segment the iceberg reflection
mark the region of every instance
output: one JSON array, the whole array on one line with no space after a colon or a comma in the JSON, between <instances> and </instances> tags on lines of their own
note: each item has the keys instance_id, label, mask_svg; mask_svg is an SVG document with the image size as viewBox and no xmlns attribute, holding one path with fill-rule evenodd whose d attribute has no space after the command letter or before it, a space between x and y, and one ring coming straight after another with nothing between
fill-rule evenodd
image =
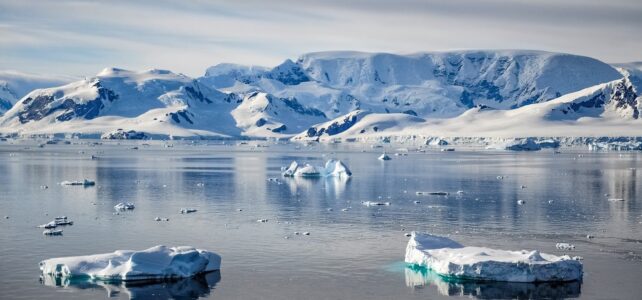
<instances>
[{"instance_id":1,"label":"iceberg reflection","mask_svg":"<svg viewBox=\"0 0 642 300\"><path fill-rule=\"evenodd\" d=\"M426 286L434 286L442 296L466 296L478 299L545 299L576 298L580 296L581 290L581 281L567 282L518 283L514 282L488 282L468 281L455 279L445 278L425 268L416 266L406 266L405 271L405 280L408 287L420 288Z\"/></svg>"},{"instance_id":2,"label":"iceberg reflection","mask_svg":"<svg viewBox=\"0 0 642 300\"><path fill-rule=\"evenodd\" d=\"M89 278L85 279L73 279L48 275L42 275L40 279L41 283L47 286L70 288L82 290L103 288L107 293L107 297L121 297L125 294L131 299L196 299L208 296L213 288L221 279L221 271L215 271L189 278L161 281L114 282L94 281Z\"/></svg>"}]
</instances>

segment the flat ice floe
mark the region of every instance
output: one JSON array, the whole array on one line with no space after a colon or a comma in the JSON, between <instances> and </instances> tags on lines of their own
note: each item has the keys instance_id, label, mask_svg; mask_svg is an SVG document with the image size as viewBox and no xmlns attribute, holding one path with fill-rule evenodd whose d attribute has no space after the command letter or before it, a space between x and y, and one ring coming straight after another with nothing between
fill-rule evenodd
<instances>
[{"instance_id":1,"label":"flat ice floe","mask_svg":"<svg viewBox=\"0 0 642 300\"><path fill-rule=\"evenodd\" d=\"M91 186L95 185L95 181L87 180L89 179L85 179L81 181L63 181L59 184L64 185L72 185L87 186Z\"/></svg>"},{"instance_id":2,"label":"flat ice floe","mask_svg":"<svg viewBox=\"0 0 642 300\"><path fill-rule=\"evenodd\" d=\"M308 164L300 165L295 161L292 162L288 168L284 168L282 175L286 177L350 177L352 173L346 164L339 160L330 159L326 162L324 167L320 166L315 166Z\"/></svg>"},{"instance_id":3,"label":"flat ice floe","mask_svg":"<svg viewBox=\"0 0 642 300\"><path fill-rule=\"evenodd\" d=\"M114 281L157 280L189 277L220 269L221 257L215 253L186 246L180 247L168 247L160 245L141 251L119 250L111 253L72 257L52 258L40 262L40 269L44 275L65 278L81 278L93 280Z\"/></svg>"},{"instance_id":4,"label":"flat ice floe","mask_svg":"<svg viewBox=\"0 0 642 300\"><path fill-rule=\"evenodd\" d=\"M558 256L541 253L537 251L512 251L500 250L482 247L466 247L450 239L443 237L413 232L406 248L405 262L414 265L425 267L442 276L463 279L489 281L527 282L573 281L582 279L583 267L580 261L575 260L568 256Z\"/></svg>"}]
</instances>

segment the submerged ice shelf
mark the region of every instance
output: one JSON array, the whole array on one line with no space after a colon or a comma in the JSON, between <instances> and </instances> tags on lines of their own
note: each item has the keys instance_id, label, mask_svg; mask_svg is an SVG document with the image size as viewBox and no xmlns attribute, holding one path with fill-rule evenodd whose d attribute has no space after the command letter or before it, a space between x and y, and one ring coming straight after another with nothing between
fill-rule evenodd
<instances>
[{"instance_id":1,"label":"submerged ice shelf","mask_svg":"<svg viewBox=\"0 0 642 300\"><path fill-rule=\"evenodd\" d=\"M413 232L406 248L405 262L412 265L425 267L444 277L486 281L527 282L535 282L572 281L582 279L583 267L581 262L568 256L558 256L531 251L512 251L500 250L482 247L466 247L448 238L421 233Z\"/></svg>"},{"instance_id":2,"label":"submerged ice shelf","mask_svg":"<svg viewBox=\"0 0 642 300\"><path fill-rule=\"evenodd\" d=\"M221 257L215 253L186 246L178 247L168 247L160 245L142 251L120 250L110 253L83 256L52 258L39 263L42 274L57 277L87 279L93 280L114 281L156 280L191 277L200 274L220 269Z\"/></svg>"}]
</instances>

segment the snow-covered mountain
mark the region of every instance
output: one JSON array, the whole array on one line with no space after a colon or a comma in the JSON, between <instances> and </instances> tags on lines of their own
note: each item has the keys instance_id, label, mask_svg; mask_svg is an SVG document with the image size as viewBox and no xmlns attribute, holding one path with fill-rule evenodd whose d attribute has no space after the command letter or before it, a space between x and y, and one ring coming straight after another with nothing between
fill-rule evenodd
<instances>
[{"instance_id":1,"label":"snow-covered mountain","mask_svg":"<svg viewBox=\"0 0 642 300\"><path fill-rule=\"evenodd\" d=\"M56 87L34 90L23 97L0 118L0 133L24 135L57 134L75 134L91 137L125 138L159 136L215 138L219 137L286 138L293 137L298 140L377 139L397 137L494 137L561 136L642 136L641 96L642 80L642 63L610 65L591 58L567 54L521 51L466 51L423 53L404 55L352 52L326 52L306 54L295 61L287 60L274 68L221 64L208 68L204 77L196 79L164 70L132 71L108 68L93 77Z\"/></svg>"},{"instance_id":2,"label":"snow-covered mountain","mask_svg":"<svg viewBox=\"0 0 642 300\"><path fill-rule=\"evenodd\" d=\"M379 140L392 137L444 137L455 138L490 137L503 138L526 137L590 137L613 136L642 136L642 98L627 77L561 96L550 101L528 105L516 109L502 110L481 106L470 109L457 117L444 119L423 119L402 114L387 114L364 112L352 112L331 121L312 127L307 131L295 136L294 140ZM335 129L329 133L329 128Z\"/></svg>"},{"instance_id":3,"label":"snow-covered mountain","mask_svg":"<svg viewBox=\"0 0 642 300\"><path fill-rule=\"evenodd\" d=\"M56 86L73 81L74 79L70 77L60 76L52 76L31 74L4 70L6 71L0 71L0 116L9 109L22 97L35 89Z\"/></svg>"},{"instance_id":4,"label":"snow-covered mountain","mask_svg":"<svg viewBox=\"0 0 642 300\"><path fill-rule=\"evenodd\" d=\"M301 103L320 110L330 117L335 117L357 109L366 109L376 112L400 112L430 118L454 117L479 104L500 109L509 109L547 101L565 94L623 77L618 71L609 65L589 57L537 51L517 51L466 51L423 53L400 55L381 53L343 52L325 52L305 54L295 62L288 60L275 68L262 70L254 68L248 73L247 67L224 65L212 67L200 80L216 88L238 93L261 91L283 98L295 98Z\"/></svg>"},{"instance_id":5,"label":"snow-covered mountain","mask_svg":"<svg viewBox=\"0 0 642 300\"><path fill-rule=\"evenodd\" d=\"M41 133L77 133L97 135L120 128L127 130L141 130L152 134L171 135L189 135L200 134L226 136L236 136L240 134L240 130L234 126L234 120L230 113L242 99L234 94L226 94L203 85L187 76L164 70L151 70L143 72L136 72L108 67L94 77L78 81L59 87L35 90L24 97L0 119L0 127L18 132Z\"/></svg>"}]
</instances>

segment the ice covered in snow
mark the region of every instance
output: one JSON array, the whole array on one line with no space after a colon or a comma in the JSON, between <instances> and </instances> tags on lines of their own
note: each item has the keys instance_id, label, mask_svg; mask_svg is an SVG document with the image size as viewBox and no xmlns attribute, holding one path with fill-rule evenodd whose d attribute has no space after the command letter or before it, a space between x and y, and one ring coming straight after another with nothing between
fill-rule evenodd
<instances>
[{"instance_id":1,"label":"ice covered in snow","mask_svg":"<svg viewBox=\"0 0 642 300\"><path fill-rule=\"evenodd\" d=\"M325 163L324 167L307 164L301 165L298 162L294 161L282 172L282 175L286 177L342 177L344 178L352 176L352 173L348 167L345 163L339 160L330 159Z\"/></svg>"},{"instance_id":2,"label":"ice covered in snow","mask_svg":"<svg viewBox=\"0 0 642 300\"><path fill-rule=\"evenodd\" d=\"M378 159L384 161L391 160L391 159L385 152L379 156Z\"/></svg>"},{"instance_id":3,"label":"ice covered in snow","mask_svg":"<svg viewBox=\"0 0 642 300\"><path fill-rule=\"evenodd\" d=\"M81 181L64 181L59 184L64 185L74 185L87 186L91 186L95 185L95 181L87 180L89 179L85 179Z\"/></svg>"},{"instance_id":4,"label":"ice covered in snow","mask_svg":"<svg viewBox=\"0 0 642 300\"><path fill-rule=\"evenodd\" d=\"M467 247L445 237L413 232L407 245L405 259L406 263L425 267L442 276L464 279L489 281L529 282L570 281L582 279L583 269L581 262L568 256L558 256L541 253L537 251L512 251L500 250L482 247Z\"/></svg>"},{"instance_id":5,"label":"ice covered in snow","mask_svg":"<svg viewBox=\"0 0 642 300\"><path fill-rule=\"evenodd\" d=\"M386 202L368 201L364 201L363 200L362 205L367 206L390 206L391 204L390 202Z\"/></svg>"},{"instance_id":6,"label":"ice covered in snow","mask_svg":"<svg viewBox=\"0 0 642 300\"><path fill-rule=\"evenodd\" d=\"M43 274L57 277L112 281L159 280L177 278L185 278L220 269L221 257L215 253L186 246L178 247L168 247L160 245L142 251L120 250L110 253L83 256L52 258L40 262L39 266Z\"/></svg>"},{"instance_id":7,"label":"ice covered in snow","mask_svg":"<svg viewBox=\"0 0 642 300\"><path fill-rule=\"evenodd\" d=\"M131 210L132 210L136 207L135 206L133 203L127 202L125 203L121 202L114 206L114 209L118 211Z\"/></svg>"},{"instance_id":8,"label":"ice covered in snow","mask_svg":"<svg viewBox=\"0 0 642 300\"><path fill-rule=\"evenodd\" d=\"M541 150L542 147L538 144L531 138L527 138L523 139L513 139L497 144L489 145L486 149L508 150L517 151L534 151Z\"/></svg>"}]
</instances>

